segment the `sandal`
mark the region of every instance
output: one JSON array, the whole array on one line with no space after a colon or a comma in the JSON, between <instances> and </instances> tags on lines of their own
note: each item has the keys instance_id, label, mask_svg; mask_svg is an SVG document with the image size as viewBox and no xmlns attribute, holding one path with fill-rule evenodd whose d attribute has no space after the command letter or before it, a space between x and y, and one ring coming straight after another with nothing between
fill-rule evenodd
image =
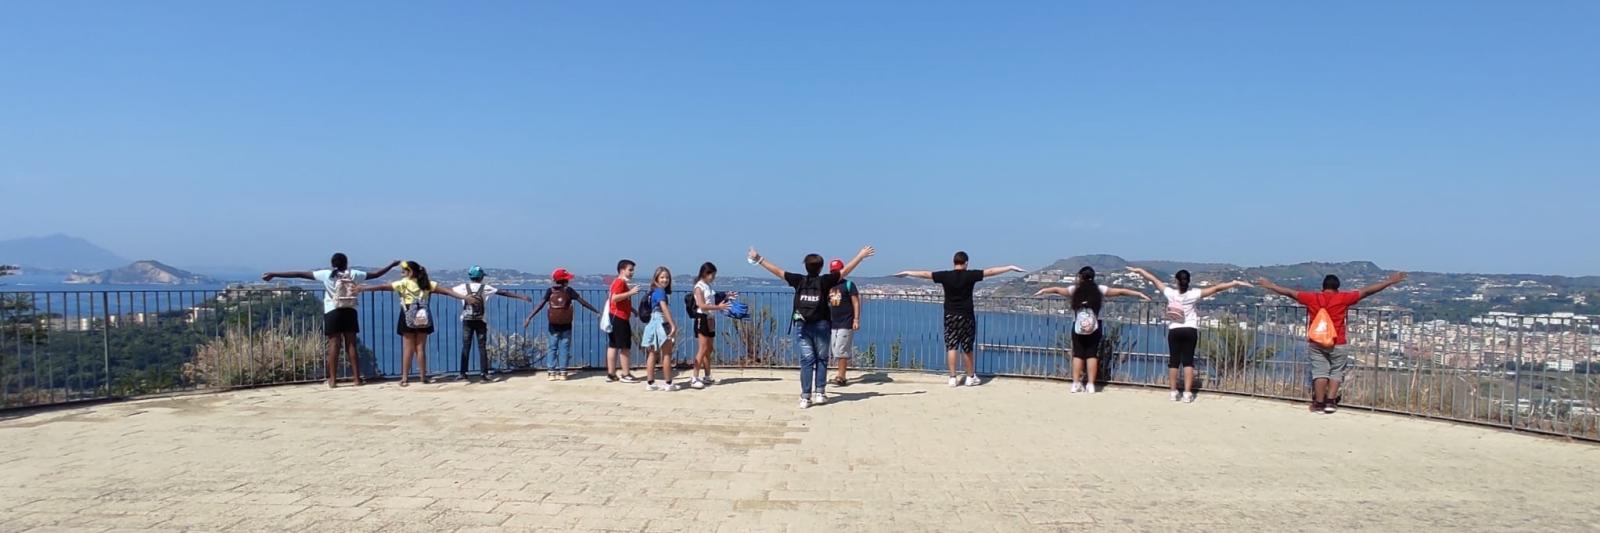
<instances>
[{"instance_id":1,"label":"sandal","mask_svg":"<svg viewBox=\"0 0 1600 533\"><path fill-rule=\"evenodd\" d=\"M408 387L409 385L409 381L404 379L402 379L399 384L402 387Z\"/></svg>"}]
</instances>

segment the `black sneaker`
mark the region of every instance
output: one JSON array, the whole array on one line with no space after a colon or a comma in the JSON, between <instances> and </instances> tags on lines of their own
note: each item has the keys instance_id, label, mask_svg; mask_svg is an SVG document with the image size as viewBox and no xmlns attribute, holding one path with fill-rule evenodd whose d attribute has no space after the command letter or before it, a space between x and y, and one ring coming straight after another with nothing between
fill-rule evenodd
<instances>
[{"instance_id":1,"label":"black sneaker","mask_svg":"<svg viewBox=\"0 0 1600 533\"><path fill-rule=\"evenodd\" d=\"M1310 405L1310 412L1317 413L1325 413L1326 404L1318 402L1312 402Z\"/></svg>"},{"instance_id":2,"label":"black sneaker","mask_svg":"<svg viewBox=\"0 0 1600 533\"><path fill-rule=\"evenodd\" d=\"M631 384L639 381L635 376L625 374L617 378L622 382Z\"/></svg>"},{"instance_id":3,"label":"black sneaker","mask_svg":"<svg viewBox=\"0 0 1600 533\"><path fill-rule=\"evenodd\" d=\"M459 373L457 379L459 381L465 382L470 380L469 374L465 373Z\"/></svg>"},{"instance_id":4,"label":"black sneaker","mask_svg":"<svg viewBox=\"0 0 1600 533\"><path fill-rule=\"evenodd\" d=\"M614 374L607 374L606 379L607 382L610 383L618 382L619 378Z\"/></svg>"}]
</instances>

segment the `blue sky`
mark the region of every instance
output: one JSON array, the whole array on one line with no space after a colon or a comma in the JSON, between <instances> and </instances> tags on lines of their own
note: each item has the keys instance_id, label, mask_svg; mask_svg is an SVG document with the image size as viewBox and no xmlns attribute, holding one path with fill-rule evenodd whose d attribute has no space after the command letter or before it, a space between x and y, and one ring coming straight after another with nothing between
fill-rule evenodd
<instances>
[{"instance_id":1,"label":"blue sky","mask_svg":"<svg viewBox=\"0 0 1600 533\"><path fill-rule=\"evenodd\" d=\"M943 266L955 249L967 249L977 263L1037 266L1074 254L1273 264L1320 260L1373 260L1386 267L1423 270L1600 274L1593 238L1600 156L1600 2L1420 2L930 2L689 2L451 3L371 2L28 2L0 6L0 239L63 232L89 239L123 255L189 265L289 268L321 264L332 250L345 250L361 263L402 256L441 266L483 265L604 272L619 256L686 270L707 259L734 265L750 243L791 264L808 251L843 256L870 242L882 250L864 273Z\"/></svg>"}]
</instances>

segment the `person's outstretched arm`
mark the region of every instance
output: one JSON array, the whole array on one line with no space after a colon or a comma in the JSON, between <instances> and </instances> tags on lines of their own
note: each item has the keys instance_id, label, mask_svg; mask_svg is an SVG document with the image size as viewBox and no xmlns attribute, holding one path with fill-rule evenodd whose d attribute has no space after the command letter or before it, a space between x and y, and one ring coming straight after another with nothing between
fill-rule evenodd
<instances>
[{"instance_id":1,"label":"person's outstretched arm","mask_svg":"<svg viewBox=\"0 0 1600 533\"><path fill-rule=\"evenodd\" d=\"M984 277L987 278L1002 275L1008 273L1015 272L1020 273L1026 271L1019 266L1013 265L986 268L982 270Z\"/></svg>"},{"instance_id":2,"label":"person's outstretched arm","mask_svg":"<svg viewBox=\"0 0 1600 533\"><path fill-rule=\"evenodd\" d=\"M526 317L522 324L523 329L527 329L530 325L533 319L545 306L545 302L540 302Z\"/></svg>"},{"instance_id":3,"label":"person's outstretched arm","mask_svg":"<svg viewBox=\"0 0 1600 533\"><path fill-rule=\"evenodd\" d=\"M533 301L531 297L508 291L496 291L494 295L502 296L520 300L525 302L532 303Z\"/></svg>"},{"instance_id":4,"label":"person's outstretched arm","mask_svg":"<svg viewBox=\"0 0 1600 533\"><path fill-rule=\"evenodd\" d=\"M401 260L395 259L390 264L375 271L368 273L368 279L374 279L383 277L393 269L397 267L401 264Z\"/></svg>"},{"instance_id":5,"label":"person's outstretched arm","mask_svg":"<svg viewBox=\"0 0 1600 533\"><path fill-rule=\"evenodd\" d=\"M1160 279L1145 269L1138 267L1131 266L1127 269L1155 285L1158 292L1163 292L1166 290L1166 286Z\"/></svg>"},{"instance_id":6,"label":"person's outstretched arm","mask_svg":"<svg viewBox=\"0 0 1600 533\"><path fill-rule=\"evenodd\" d=\"M1253 287L1250 284L1239 280L1234 281L1210 287L1203 290L1201 296L1203 298L1207 298L1219 293L1235 288L1244 288Z\"/></svg>"},{"instance_id":7,"label":"person's outstretched arm","mask_svg":"<svg viewBox=\"0 0 1600 533\"><path fill-rule=\"evenodd\" d=\"M760 254L752 245L748 252L748 259L774 275L781 280L786 280L786 272Z\"/></svg>"},{"instance_id":8,"label":"person's outstretched arm","mask_svg":"<svg viewBox=\"0 0 1600 533\"><path fill-rule=\"evenodd\" d=\"M263 274L261 278L264 281L269 282L276 278L302 279L307 280L315 280L313 272L307 271L292 271L288 272L268 272Z\"/></svg>"},{"instance_id":9,"label":"person's outstretched arm","mask_svg":"<svg viewBox=\"0 0 1600 533\"><path fill-rule=\"evenodd\" d=\"M435 285L430 292L433 294L442 295L462 301L466 301L466 297L458 294L453 291L441 285Z\"/></svg>"},{"instance_id":10,"label":"person's outstretched arm","mask_svg":"<svg viewBox=\"0 0 1600 533\"><path fill-rule=\"evenodd\" d=\"M1359 290L1361 299L1364 299L1400 283L1406 280L1408 274L1405 272L1396 272L1386 280L1382 282L1365 287Z\"/></svg>"},{"instance_id":11,"label":"person's outstretched arm","mask_svg":"<svg viewBox=\"0 0 1600 533\"><path fill-rule=\"evenodd\" d=\"M910 270L897 273L893 276L898 277L908 277L929 280L933 280L933 273L930 271L908 271Z\"/></svg>"},{"instance_id":12,"label":"person's outstretched arm","mask_svg":"<svg viewBox=\"0 0 1600 533\"><path fill-rule=\"evenodd\" d=\"M602 312L584 299L582 297L577 291L573 291L572 294L573 298L577 301L583 306L593 312L597 314Z\"/></svg>"},{"instance_id":13,"label":"person's outstretched arm","mask_svg":"<svg viewBox=\"0 0 1600 533\"><path fill-rule=\"evenodd\" d=\"M360 286L360 291L365 292L393 292L393 287L388 284L373 284L371 285L364 285Z\"/></svg>"},{"instance_id":14,"label":"person's outstretched arm","mask_svg":"<svg viewBox=\"0 0 1600 533\"><path fill-rule=\"evenodd\" d=\"M1286 297L1293 299L1297 299L1297 292L1293 290L1280 286L1263 277L1257 280L1256 286Z\"/></svg>"},{"instance_id":15,"label":"person's outstretched arm","mask_svg":"<svg viewBox=\"0 0 1600 533\"><path fill-rule=\"evenodd\" d=\"M1071 295L1071 288L1055 287L1046 287L1036 292L1034 296L1059 295L1057 296L1070 297Z\"/></svg>"},{"instance_id":16,"label":"person's outstretched arm","mask_svg":"<svg viewBox=\"0 0 1600 533\"><path fill-rule=\"evenodd\" d=\"M1108 291L1104 295L1108 297L1134 297L1139 298L1145 301L1151 301L1151 298L1147 295L1141 292L1135 290L1120 288L1108 288Z\"/></svg>"},{"instance_id":17,"label":"person's outstretched arm","mask_svg":"<svg viewBox=\"0 0 1600 533\"><path fill-rule=\"evenodd\" d=\"M842 276L848 277L859 265L862 261L869 257L875 255L875 247L868 245L863 247L853 259L847 263L841 271Z\"/></svg>"}]
</instances>

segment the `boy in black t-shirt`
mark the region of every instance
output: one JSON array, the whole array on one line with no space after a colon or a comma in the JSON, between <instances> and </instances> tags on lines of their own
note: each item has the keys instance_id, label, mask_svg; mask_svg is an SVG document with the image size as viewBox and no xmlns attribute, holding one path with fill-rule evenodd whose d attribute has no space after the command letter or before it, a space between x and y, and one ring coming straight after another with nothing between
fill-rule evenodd
<instances>
[{"instance_id":1,"label":"boy in black t-shirt","mask_svg":"<svg viewBox=\"0 0 1600 533\"><path fill-rule=\"evenodd\" d=\"M796 289L793 319L799 330L796 344L799 351L798 358L801 369L802 391L799 405L801 409L826 402L825 392L831 337L830 312L826 299L828 294L840 280L851 272L865 259L875 254L874 247L866 246L847 264L836 273L822 274L825 259L819 254L808 254L804 260L806 275L786 272L760 255L754 247L749 248L748 261L765 269Z\"/></svg>"},{"instance_id":2,"label":"boy in black t-shirt","mask_svg":"<svg viewBox=\"0 0 1600 533\"><path fill-rule=\"evenodd\" d=\"M912 277L931 280L942 285L944 290L944 332L949 373L949 385L955 388L963 383L957 373L957 352L964 353L967 372L966 385L975 386L981 383L976 371L974 353L976 326L973 292L976 283L988 278L1012 272L1026 272L1022 268L1012 265L975 271L967 269L968 255L963 251L957 251L954 256L952 270L934 272L926 271L905 271L898 273L897 277Z\"/></svg>"},{"instance_id":3,"label":"boy in black t-shirt","mask_svg":"<svg viewBox=\"0 0 1600 533\"><path fill-rule=\"evenodd\" d=\"M581 297L577 291L568 285L574 276L564 268L557 268L552 274L552 281L556 284L547 290L543 299L524 321L523 328L528 328L532 319L548 305L550 309L548 317L548 332L547 365L550 380L567 380L571 355L573 312L572 306L574 302L597 314L602 312Z\"/></svg>"}]
</instances>

